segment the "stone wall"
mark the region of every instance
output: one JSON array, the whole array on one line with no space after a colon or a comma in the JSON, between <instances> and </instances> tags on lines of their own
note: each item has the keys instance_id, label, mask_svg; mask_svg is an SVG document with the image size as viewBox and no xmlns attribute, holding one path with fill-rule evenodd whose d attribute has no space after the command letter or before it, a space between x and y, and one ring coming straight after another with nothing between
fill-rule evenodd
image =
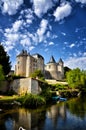
<instances>
[{"instance_id":1,"label":"stone wall","mask_svg":"<svg viewBox=\"0 0 86 130\"><path fill-rule=\"evenodd\" d=\"M41 89L40 89L38 81L36 79L28 78L23 78L21 79L17 79L12 82L10 86L10 89L13 89L16 93L20 95L23 94L29 93L36 94L40 93Z\"/></svg>"},{"instance_id":2,"label":"stone wall","mask_svg":"<svg viewBox=\"0 0 86 130\"><path fill-rule=\"evenodd\" d=\"M0 81L0 93L2 94L6 92L9 88L9 82L5 81Z\"/></svg>"},{"instance_id":3,"label":"stone wall","mask_svg":"<svg viewBox=\"0 0 86 130\"><path fill-rule=\"evenodd\" d=\"M24 78L20 79L17 79L10 82L10 83L6 81L0 81L0 92L3 93L7 92L8 88L10 90L12 90L17 94L21 95L22 94L30 93L35 94L39 94L41 91L41 89L39 85L39 81L35 79L29 78Z\"/></svg>"}]
</instances>

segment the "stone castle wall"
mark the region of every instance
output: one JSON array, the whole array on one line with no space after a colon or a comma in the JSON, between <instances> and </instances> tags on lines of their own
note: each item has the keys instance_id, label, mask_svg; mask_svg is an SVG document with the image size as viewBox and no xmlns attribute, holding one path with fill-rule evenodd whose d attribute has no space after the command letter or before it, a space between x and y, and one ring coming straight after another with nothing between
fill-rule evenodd
<instances>
[{"instance_id":1,"label":"stone castle wall","mask_svg":"<svg viewBox=\"0 0 86 130\"><path fill-rule=\"evenodd\" d=\"M15 93L20 95L28 93L37 94L39 94L41 92L41 88L40 88L38 80L30 78L21 78L23 79L19 79L13 80L13 81L9 83L6 81L2 81L0 84L0 90L3 94L4 93L9 89L9 90L13 90Z\"/></svg>"},{"instance_id":2,"label":"stone castle wall","mask_svg":"<svg viewBox=\"0 0 86 130\"><path fill-rule=\"evenodd\" d=\"M35 94L39 94L40 93L40 89L38 81L34 79L30 78L25 78L21 79L17 79L13 81L10 87L16 92L16 93L21 95L22 94L30 93Z\"/></svg>"},{"instance_id":3,"label":"stone castle wall","mask_svg":"<svg viewBox=\"0 0 86 130\"><path fill-rule=\"evenodd\" d=\"M0 91L1 93L5 93L9 88L9 83L6 81L0 81Z\"/></svg>"}]
</instances>

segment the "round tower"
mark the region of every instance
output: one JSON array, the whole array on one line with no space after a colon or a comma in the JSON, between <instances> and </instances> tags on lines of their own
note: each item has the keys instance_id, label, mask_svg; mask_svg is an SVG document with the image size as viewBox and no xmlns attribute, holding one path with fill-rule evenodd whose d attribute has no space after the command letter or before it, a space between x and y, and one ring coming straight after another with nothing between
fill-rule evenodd
<instances>
[{"instance_id":1,"label":"round tower","mask_svg":"<svg viewBox=\"0 0 86 130\"><path fill-rule=\"evenodd\" d=\"M50 60L45 66L45 72L46 70L45 74L46 72L45 77L49 79L49 78L52 79L57 79L57 64L53 56L51 56Z\"/></svg>"},{"instance_id":2,"label":"round tower","mask_svg":"<svg viewBox=\"0 0 86 130\"><path fill-rule=\"evenodd\" d=\"M64 63L60 57L58 64L57 69L59 73L60 78L62 79L64 76Z\"/></svg>"},{"instance_id":3,"label":"round tower","mask_svg":"<svg viewBox=\"0 0 86 130\"><path fill-rule=\"evenodd\" d=\"M22 51L17 57L17 61L16 65L15 74L18 75L26 77L26 65L27 57L28 55L26 50L22 50Z\"/></svg>"}]
</instances>

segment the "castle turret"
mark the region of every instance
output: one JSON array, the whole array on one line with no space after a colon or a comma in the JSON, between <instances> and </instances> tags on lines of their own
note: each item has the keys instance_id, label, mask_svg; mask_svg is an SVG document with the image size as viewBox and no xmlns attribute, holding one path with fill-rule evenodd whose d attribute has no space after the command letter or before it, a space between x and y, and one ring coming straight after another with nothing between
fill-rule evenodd
<instances>
[{"instance_id":1,"label":"castle turret","mask_svg":"<svg viewBox=\"0 0 86 130\"><path fill-rule=\"evenodd\" d=\"M46 78L48 78L49 80L49 78L53 79L57 79L57 64L53 56L51 56L50 60L45 66L46 75L45 73Z\"/></svg>"},{"instance_id":2,"label":"castle turret","mask_svg":"<svg viewBox=\"0 0 86 130\"><path fill-rule=\"evenodd\" d=\"M62 79L64 76L64 63L60 57L58 64L57 69L59 73L59 75Z\"/></svg>"},{"instance_id":3,"label":"castle turret","mask_svg":"<svg viewBox=\"0 0 86 130\"><path fill-rule=\"evenodd\" d=\"M15 70L15 74L18 75L22 76L26 76L26 63L27 57L28 55L26 50L22 50L22 52L18 55L17 56L17 62Z\"/></svg>"},{"instance_id":4,"label":"castle turret","mask_svg":"<svg viewBox=\"0 0 86 130\"><path fill-rule=\"evenodd\" d=\"M53 56L52 55L48 63L46 64L45 68L48 72L48 70L51 71L56 71L57 66L56 68L56 62Z\"/></svg>"},{"instance_id":5,"label":"castle turret","mask_svg":"<svg viewBox=\"0 0 86 130\"><path fill-rule=\"evenodd\" d=\"M22 50L22 52L18 55L17 56L17 61L15 73L16 75L25 76L26 76L26 63L27 57L28 55L26 50Z\"/></svg>"},{"instance_id":6,"label":"castle turret","mask_svg":"<svg viewBox=\"0 0 86 130\"><path fill-rule=\"evenodd\" d=\"M56 63L56 62L53 56L51 56L49 63Z\"/></svg>"},{"instance_id":7,"label":"castle turret","mask_svg":"<svg viewBox=\"0 0 86 130\"><path fill-rule=\"evenodd\" d=\"M58 63L57 64L53 56L51 56L50 60L45 66L45 76L47 79L51 79L62 80L62 79L64 75L64 69L63 64L64 64L61 58L60 59Z\"/></svg>"}]
</instances>

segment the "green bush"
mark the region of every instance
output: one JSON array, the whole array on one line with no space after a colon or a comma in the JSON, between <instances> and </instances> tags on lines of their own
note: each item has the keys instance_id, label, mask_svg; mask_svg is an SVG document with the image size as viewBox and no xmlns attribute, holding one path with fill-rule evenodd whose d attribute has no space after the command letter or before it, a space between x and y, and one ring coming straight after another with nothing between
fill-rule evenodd
<instances>
[{"instance_id":1,"label":"green bush","mask_svg":"<svg viewBox=\"0 0 86 130\"><path fill-rule=\"evenodd\" d=\"M45 98L46 102L47 102L51 101L52 95L52 93L50 89L49 88L47 89L42 91L42 93L40 95Z\"/></svg>"},{"instance_id":2,"label":"green bush","mask_svg":"<svg viewBox=\"0 0 86 130\"><path fill-rule=\"evenodd\" d=\"M34 73L33 72L30 76L33 78L37 78L41 80L45 80L44 76L41 70L35 70Z\"/></svg>"},{"instance_id":3,"label":"green bush","mask_svg":"<svg viewBox=\"0 0 86 130\"><path fill-rule=\"evenodd\" d=\"M68 97L66 98L75 97L78 95L79 91L77 90L72 90L74 91L70 90L60 90L59 92L62 97Z\"/></svg>"},{"instance_id":4,"label":"green bush","mask_svg":"<svg viewBox=\"0 0 86 130\"><path fill-rule=\"evenodd\" d=\"M68 89L68 86L67 85L59 84L54 84L50 86L50 89L53 91L63 90Z\"/></svg>"},{"instance_id":5,"label":"green bush","mask_svg":"<svg viewBox=\"0 0 86 130\"><path fill-rule=\"evenodd\" d=\"M20 102L21 102L24 107L29 108L37 108L38 107L46 104L46 102L44 98L38 95L28 94L24 96L23 96L17 100Z\"/></svg>"}]
</instances>

